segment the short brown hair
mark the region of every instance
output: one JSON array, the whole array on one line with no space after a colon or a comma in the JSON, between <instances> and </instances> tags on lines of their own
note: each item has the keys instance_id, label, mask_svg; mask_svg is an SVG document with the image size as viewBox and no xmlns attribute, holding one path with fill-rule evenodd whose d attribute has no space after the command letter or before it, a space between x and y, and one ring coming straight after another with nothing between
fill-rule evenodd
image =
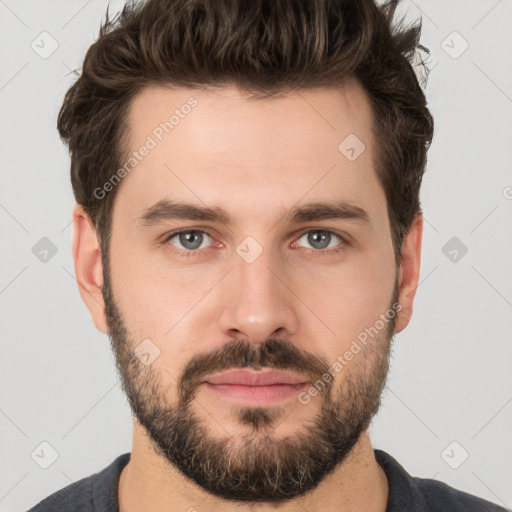
<instances>
[{"instance_id":1,"label":"short brown hair","mask_svg":"<svg viewBox=\"0 0 512 512\"><path fill-rule=\"evenodd\" d=\"M100 200L93 192L108 180L123 162L123 139L127 132L125 120L131 99L146 86L168 84L193 88L234 84L254 97L267 97L315 86L335 86L352 77L356 78L367 94L373 109L377 175L385 192L396 263L400 263L403 237L408 232L416 213L421 212L419 191L433 134L433 119L426 105L426 99L413 68L417 48L429 51L419 43L422 22L409 26L393 22L398 0L390 0L379 6L372 0L147 0L128 3L114 19L109 19L108 10L97 41L88 49L80 76L67 92L58 117L58 129L71 154L71 180L76 202L82 205L96 226L103 254L107 254L110 237L112 209L117 188Z\"/></svg>"}]
</instances>

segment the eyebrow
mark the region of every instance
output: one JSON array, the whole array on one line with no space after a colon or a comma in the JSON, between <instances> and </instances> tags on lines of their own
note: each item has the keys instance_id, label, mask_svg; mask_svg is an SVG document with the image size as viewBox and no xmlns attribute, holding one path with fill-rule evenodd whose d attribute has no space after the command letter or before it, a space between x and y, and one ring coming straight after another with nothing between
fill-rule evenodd
<instances>
[{"instance_id":1,"label":"eyebrow","mask_svg":"<svg viewBox=\"0 0 512 512\"><path fill-rule=\"evenodd\" d=\"M201 206L164 199L159 201L152 206L143 210L142 214L135 220L140 227L147 227L157 225L166 221L179 219L214 222L230 226L234 222L229 213L220 207L213 207ZM340 201L338 202L315 202L294 207L284 215L282 220L291 224L311 221L330 220L354 220L362 223L371 224L367 211L351 203Z\"/></svg>"}]
</instances>

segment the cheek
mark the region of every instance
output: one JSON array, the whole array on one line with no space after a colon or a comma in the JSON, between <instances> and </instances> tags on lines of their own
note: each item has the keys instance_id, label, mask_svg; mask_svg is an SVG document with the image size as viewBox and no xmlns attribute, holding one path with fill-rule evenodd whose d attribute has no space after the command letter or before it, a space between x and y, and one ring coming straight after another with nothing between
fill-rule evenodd
<instances>
[{"instance_id":1,"label":"cheek","mask_svg":"<svg viewBox=\"0 0 512 512\"><path fill-rule=\"evenodd\" d=\"M330 335L340 350L364 329L373 325L388 309L394 286L394 274L392 265L384 259L362 254L351 254L350 257L336 265L324 266L316 265L313 271L303 271L299 273L300 279L295 279L294 289L309 307L314 314L329 328L324 331Z\"/></svg>"},{"instance_id":2,"label":"cheek","mask_svg":"<svg viewBox=\"0 0 512 512\"><path fill-rule=\"evenodd\" d=\"M135 342L139 339L162 339L164 334L179 320L179 316L183 314L184 299L180 289L169 282L165 282L159 272L137 251L123 251L121 246L113 241L111 256L111 278L114 297Z\"/></svg>"},{"instance_id":3,"label":"cheek","mask_svg":"<svg viewBox=\"0 0 512 512\"><path fill-rule=\"evenodd\" d=\"M182 267L178 268L171 265L164 266L158 262L150 264L147 255L134 251L127 257L118 257L122 252L118 249L112 253L112 285L116 302L124 317L125 323L129 330L130 339L135 347L144 340L149 339L157 346L160 352L153 364L155 369L160 372L163 383L175 384L183 367L189 362L191 357L199 351L208 349L207 338L197 334L201 329L201 309L204 305L207 292L219 278L210 271L199 272Z\"/></svg>"}]
</instances>

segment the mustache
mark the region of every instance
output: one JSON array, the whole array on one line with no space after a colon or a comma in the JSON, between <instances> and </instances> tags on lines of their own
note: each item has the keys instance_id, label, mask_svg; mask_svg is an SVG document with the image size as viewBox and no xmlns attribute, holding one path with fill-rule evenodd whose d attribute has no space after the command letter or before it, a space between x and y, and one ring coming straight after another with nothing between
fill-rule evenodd
<instances>
[{"instance_id":1,"label":"mustache","mask_svg":"<svg viewBox=\"0 0 512 512\"><path fill-rule=\"evenodd\" d=\"M324 358L307 352L289 341L277 338L269 338L263 343L255 344L243 339L235 340L224 345L207 354L196 355L185 366L178 384L180 400L186 402L192 399L196 390L205 377L211 374L233 369L251 368L258 370L264 367L279 370L293 370L307 377L312 382L319 380L329 370L329 365Z\"/></svg>"}]
</instances>

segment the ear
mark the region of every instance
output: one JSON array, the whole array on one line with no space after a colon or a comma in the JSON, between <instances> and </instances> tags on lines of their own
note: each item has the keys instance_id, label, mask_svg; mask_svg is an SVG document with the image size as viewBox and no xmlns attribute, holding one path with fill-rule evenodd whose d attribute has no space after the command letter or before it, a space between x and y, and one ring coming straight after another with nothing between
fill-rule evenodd
<instances>
[{"instance_id":1,"label":"ear","mask_svg":"<svg viewBox=\"0 0 512 512\"><path fill-rule=\"evenodd\" d=\"M103 296L100 286L103 284L103 270L99 245L99 241L94 224L91 219L82 206L77 204L74 208L73 213L73 237L72 250L76 277L79 287L79 292L91 315L94 323L97 329L106 334L108 333Z\"/></svg>"},{"instance_id":2,"label":"ear","mask_svg":"<svg viewBox=\"0 0 512 512\"><path fill-rule=\"evenodd\" d=\"M408 324L412 315L413 309L413 302L418 284L420 269L421 251L423 227L423 217L421 213L417 213L415 217L408 233L404 237L402 244L399 284L399 302L402 307L398 314L395 326L395 333L402 331Z\"/></svg>"}]
</instances>

